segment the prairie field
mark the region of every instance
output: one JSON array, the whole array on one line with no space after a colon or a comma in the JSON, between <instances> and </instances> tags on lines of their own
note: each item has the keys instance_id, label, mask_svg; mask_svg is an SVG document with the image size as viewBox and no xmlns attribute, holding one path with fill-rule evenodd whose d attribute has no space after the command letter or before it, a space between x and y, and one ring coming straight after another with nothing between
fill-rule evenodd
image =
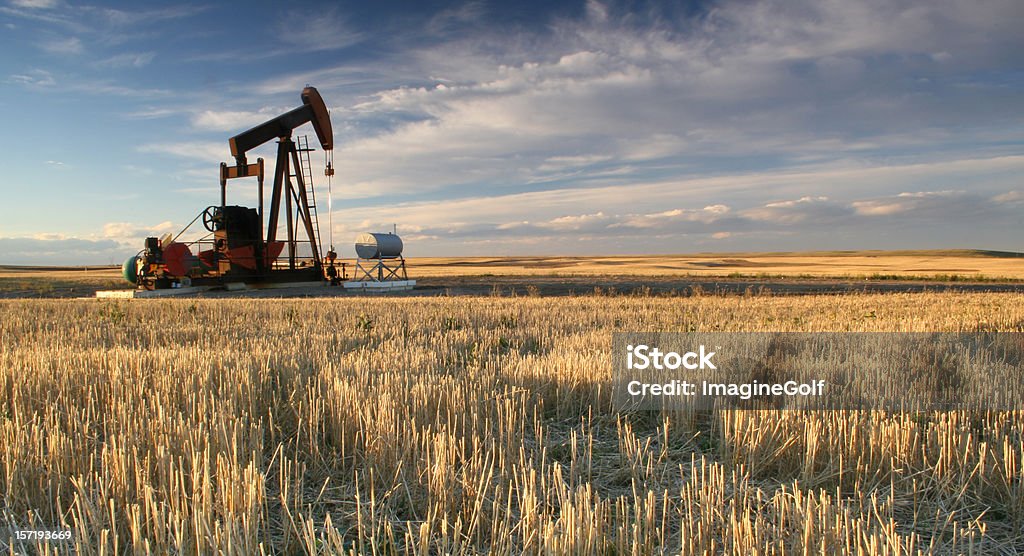
<instances>
[{"instance_id":1,"label":"prairie field","mask_svg":"<svg viewBox=\"0 0 1024 556\"><path fill-rule=\"evenodd\" d=\"M706 253L671 255L601 256L412 257L407 259L410 277L419 280L421 285L438 289L448 287L455 292L485 294L490 286L476 287L488 280L508 282L503 286L523 291L534 280L604 281L625 292L636 281L689 282L712 279L770 281L779 289L780 281L801 280L810 282L812 291L840 281L898 286L907 283L954 284L962 290L1000 284L1006 290L1024 284L1024 253L960 249L956 250L784 252L772 253ZM130 288L130 284L122 279L120 266L60 267L0 265L0 298L91 297L97 290ZM561 289L557 286L546 288L545 293L558 289L581 291L593 289L594 285L572 284ZM342 258L350 270L354 260ZM782 284L783 293L795 293Z\"/></svg>"},{"instance_id":2,"label":"prairie field","mask_svg":"<svg viewBox=\"0 0 1024 556\"><path fill-rule=\"evenodd\" d=\"M701 253L676 255L600 256L459 257L455 258L431 257L411 259L410 264L419 276L480 275L509 276L532 276L550 274L585 276L602 276L612 274L639 276L675 276L706 277L721 276L764 278L768 277L839 278L905 280L1024 280L1024 253L960 249L945 250L780 252L774 253Z\"/></svg>"},{"instance_id":3,"label":"prairie field","mask_svg":"<svg viewBox=\"0 0 1024 556\"><path fill-rule=\"evenodd\" d=\"M13 551L93 554L160 553L684 554L1015 554L1024 550L1024 412L720 411L709 413L615 413L610 400L611 334L615 330L784 331L1020 331L1024 328L1024 301L1017 295L937 293L784 297L762 296L643 296L360 298L308 299L4 300L0 325L0 508L8 529L65 529L73 533L72 542L35 543L1 538Z\"/></svg>"}]
</instances>

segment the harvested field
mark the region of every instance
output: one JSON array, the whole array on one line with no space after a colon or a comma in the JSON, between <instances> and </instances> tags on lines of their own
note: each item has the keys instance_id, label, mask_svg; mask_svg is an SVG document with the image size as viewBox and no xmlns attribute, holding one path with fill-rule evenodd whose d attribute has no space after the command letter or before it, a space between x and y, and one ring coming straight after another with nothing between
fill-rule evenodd
<instances>
[{"instance_id":1,"label":"harvested field","mask_svg":"<svg viewBox=\"0 0 1024 556\"><path fill-rule=\"evenodd\" d=\"M1024 411L926 413L724 411L710 414L614 413L609 402L610 336L614 330L1024 331L1024 303L1017 295L933 293L823 296L560 297L344 298L326 300L194 299L128 301L2 300L0 371L0 499L5 520L20 527L67 527L74 535L73 548L83 554L135 552L224 553L731 553L1013 554L1024 551Z\"/></svg>"},{"instance_id":2,"label":"harvested field","mask_svg":"<svg viewBox=\"0 0 1024 556\"><path fill-rule=\"evenodd\" d=\"M419 276L468 275L529 275L557 273L563 275L619 275L711 277L715 276L758 277L927 279L1024 279L1024 254L1007 252L971 250L934 250L930 251L848 251L793 253L725 253L680 255L593 257L499 257L416 258L409 261Z\"/></svg>"},{"instance_id":3,"label":"harvested field","mask_svg":"<svg viewBox=\"0 0 1024 556\"><path fill-rule=\"evenodd\" d=\"M666 295L689 295L694 291L732 293L814 294L860 292L915 292L926 291L1013 292L1024 291L1024 257L1017 253L968 250L937 251L876 251L793 253L754 253L619 257L522 257L408 258L409 275L418 281L418 290L402 295L417 296L448 295L490 295L494 289L506 294L577 295L598 292L630 293L647 290ZM0 266L0 298L90 297L100 289L125 289L131 286L120 277L120 267L24 267ZM344 291L324 288L288 291L254 292L246 295L259 297L344 296Z\"/></svg>"}]
</instances>

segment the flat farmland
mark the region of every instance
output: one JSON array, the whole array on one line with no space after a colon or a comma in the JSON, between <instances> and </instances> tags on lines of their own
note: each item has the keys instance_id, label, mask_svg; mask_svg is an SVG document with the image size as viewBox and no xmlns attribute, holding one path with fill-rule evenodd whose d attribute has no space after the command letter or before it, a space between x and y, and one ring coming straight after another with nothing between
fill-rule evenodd
<instances>
[{"instance_id":1,"label":"flat farmland","mask_svg":"<svg viewBox=\"0 0 1024 556\"><path fill-rule=\"evenodd\" d=\"M516 294L575 295L598 292L630 292L651 290L659 294L684 295L694 291L742 293L763 290L779 294L833 293L866 291L885 292L932 291L938 290L1015 292L1024 290L1024 255L1019 253L969 250L944 250L936 251L868 251L788 253L749 253L596 257L412 257L407 260L409 277L418 280L419 288L403 296ZM0 266L0 298L45 297L90 297L99 289L127 289L130 285L121 278L120 267L54 267ZM345 296L341 289L322 289L248 294L256 296ZM350 270L353 260L343 260Z\"/></svg>"},{"instance_id":2,"label":"flat farmland","mask_svg":"<svg viewBox=\"0 0 1024 556\"><path fill-rule=\"evenodd\" d=\"M610 401L611 336L614 331L1024 331L1024 300L1017 294L938 293L777 296L563 296L357 297L325 299L0 300L0 342L0 514L10 527L70 530L69 544L42 546L0 537L13 551L59 550L87 554L156 553L293 554L719 554L1018 554L1024 550L1024 410L919 412L722 410L710 413L618 412Z\"/></svg>"},{"instance_id":3,"label":"flat farmland","mask_svg":"<svg viewBox=\"0 0 1024 556\"><path fill-rule=\"evenodd\" d=\"M746 253L596 257L494 257L416 258L410 260L410 265L419 276L466 275L540 275L549 274L593 276L614 275L718 277L793 277L846 278L967 280L974 279L996 280L1001 279L1024 280L1024 253L970 250L935 250L931 251L855 251Z\"/></svg>"}]
</instances>

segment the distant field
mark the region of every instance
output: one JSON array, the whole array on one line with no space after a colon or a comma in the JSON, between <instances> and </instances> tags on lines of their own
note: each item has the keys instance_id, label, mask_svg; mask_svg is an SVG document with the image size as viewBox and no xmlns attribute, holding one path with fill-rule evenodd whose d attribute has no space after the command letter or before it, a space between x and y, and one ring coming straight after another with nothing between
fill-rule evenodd
<instances>
[{"instance_id":1,"label":"distant field","mask_svg":"<svg viewBox=\"0 0 1024 556\"><path fill-rule=\"evenodd\" d=\"M95 291L105 289L119 289L130 285L121 278L120 267L46 267L0 266L0 297L69 297L92 296Z\"/></svg>"},{"instance_id":2,"label":"distant field","mask_svg":"<svg viewBox=\"0 0 1024 556\"><path fill-rule=\"evenodd\" d=\"M121 278L121 265L113 266L34 266L0 265L0 277L9 278L27 278L40 277L78 279L83 278L101 279L106 278Z\"/></svg>"},{"instance_id":3,"label":"distant field","mask_svg":"<svg viewBox=\"0 0 1024 556\"><path fill-rule=\"evenodd\" d=\"M578 257L535 256L513 257L417 257L406 259L410 277L419 280L422 287L459 287L466 280L485 281L493 277L504 277L515 282L500 286L524 288L541 277L577 280L561 289L584 291L596 285L585 283L591 277L634 277L630 286L642 286L646 280L704 280L721 278L751 282L753 286L777 279L801 279L825 284L839 280L906 281L923 281L941 283L984 283L1024 281L1024 253L971 250L935 250L931 251L842 251L779 253L734 253L671 255ZM119 266L79 267L0 266L0 297L67 297L90 296L98 289L125 289L128 285L121 277ZM606 284L625 290L624 284ZM662 284L670 290L675 284Z\"/></svg>"},{"instance_id":4,"label":"distant field","mask_svg":"<svg viewBox=\"0 0 1024 556\"><path fill-rule=\"evenodd\" d=\"M708 253L676 255L583 257L494 257L416 258L409 260L410 270L419 276L462 275L538 275L543 274L681 276L727 276L872 277L894 279L922 278L941 279L949 278L1024 279L1024 253L971 250L938 250L934 251L843 251L776 253Z\"/></svg>"}]
</instances>

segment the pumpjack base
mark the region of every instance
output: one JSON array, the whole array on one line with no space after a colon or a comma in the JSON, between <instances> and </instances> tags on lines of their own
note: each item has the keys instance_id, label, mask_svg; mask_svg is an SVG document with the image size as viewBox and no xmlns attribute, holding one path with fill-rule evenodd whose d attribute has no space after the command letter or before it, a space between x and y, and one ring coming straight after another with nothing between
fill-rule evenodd
<instances>
[{"instance_id":1,"label":"pumpjack base","mask_svg":"<svg viewBox=\"0 0 1024 556\"><path fill-rule=\"evenodd\" d=\"M193 278L191 284L196 285L223 287L228 284L237 283L244 283L250 288L272 287L277 284L291 284L300 283L304 285L314 282L323 282L323 270L316 265L304 268L288 269L279 269L262 273L251 273L231 272L223 275Z\"/></svg>"},{"instance_id":2,"label":"pumpjack base","mask_svg":"<svg viewBox=\"0 0 1024 556\"><path fill-rule=\"evenodd\" d=\"M323 281L306 281L304 282L279 282L275 283L263 282L250 283L240 282L229 282L224 285L224 289L228 291L262 290L267 289L307 288L314 287L323 287L328 284Z\"/></svg>"},{"instance_id":3,"label":"pumpjack base","mask_svg":"<svg viewBox=\"0 0 1024 556\"><path fill-rule=\"evenodd\" d=\"M102 290L96 292L95 297L99 299L124 299L147 298L158 298L201 293L211 290L213 286L190 286L192 287L172 288L149 290Z\"/></svg>"},{"instance_id":4,"label":"pumpjack base","mask_svg":"<svg viewBox=\"0 0 1024 556\"><path fill-rule=\"evenodd\" d=\"M353 280L344 282L343 285L346 289L378 292L405 291L412 290L415 286L416 280L393 280L380 282L376 281L363 281Z\"/></svg>"}]
</instances>

